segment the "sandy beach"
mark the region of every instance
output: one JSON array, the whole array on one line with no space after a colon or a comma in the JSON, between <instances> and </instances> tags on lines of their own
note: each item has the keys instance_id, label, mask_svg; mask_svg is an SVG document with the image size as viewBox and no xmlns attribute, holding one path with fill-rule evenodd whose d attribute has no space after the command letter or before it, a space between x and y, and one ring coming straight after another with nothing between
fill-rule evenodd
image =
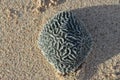
<instances>
[{"instance_id":1,"label":"sandy beach","mask_svg":"<svg viewBox=\"0 0 120 80\"><path fill-rule=\"evenodd\" d=\"M0 0L0 80L61 80L59 79L66 80L120 80L120 0ZM85 63L82 68L77 71L77 73L68 75L65 77L58 77L55 70L52 65L50 65L43 55L40 49L39 49L37 41L38 41L38 36L43 27L49 19L59 12L66 10L70 10L75 13L78 19L83 21L85 25L85 28L90 32L92 36L94 41L94 45L92 50L90 54L87 58Z\"/></svg>"}]
</instances>

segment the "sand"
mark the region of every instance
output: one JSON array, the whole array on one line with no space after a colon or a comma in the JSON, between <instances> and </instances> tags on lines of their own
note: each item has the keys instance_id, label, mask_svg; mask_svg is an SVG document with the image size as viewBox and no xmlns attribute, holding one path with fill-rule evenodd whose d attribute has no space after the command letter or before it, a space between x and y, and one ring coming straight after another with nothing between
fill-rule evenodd
<instances>
[{"instance_id":1,"label":"sand","mask_svg":"<svg viewBox=\"0 0 120 80\"><path fill-rule=\"evenodd\" d=\"M57 78L55 69L48 63L42 54L41 50L39 49L37 44L38 36L39 33L43 27L43 26L47 21L50 18L60 11L68 10L72 10L75 13L79 20L82 20L85 24L85 26L91 34L94 40L94 44L93 49L87 59L86 62L81 69L80 68L76 74L71 74L62 79L67 80L120 80L120 1L118 0L46 0L45 2L41 2L41 0L0 0L0 80L58 80L62 77L58 77Z\"/></svg>"}]
</instances>

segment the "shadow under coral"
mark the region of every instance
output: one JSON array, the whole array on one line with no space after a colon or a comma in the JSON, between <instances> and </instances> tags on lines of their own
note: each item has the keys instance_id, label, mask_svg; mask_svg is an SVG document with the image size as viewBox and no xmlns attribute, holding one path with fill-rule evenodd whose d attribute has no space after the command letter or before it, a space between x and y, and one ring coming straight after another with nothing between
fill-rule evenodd
<instances>
[{"instance_id":1,"label":"shadow under coral","mask_svg":"<svg viewBox=\"0 0 120 80\"><path fill-rule=\"evenodd\" d=\"M80 8L78 9L72 10L77 16L77 17L85 23L85 27L88 29L92 36L94 40L94 47L89 57L88 58L89 61L87 61L85 72L85 74L83 80L86 80L91 78L97 71L97 65L98 65L113 57L114 56L119 54L120 52L120 5L103 5L101 6L96 6L84 8Z\"/></svg>"}]
</instances>

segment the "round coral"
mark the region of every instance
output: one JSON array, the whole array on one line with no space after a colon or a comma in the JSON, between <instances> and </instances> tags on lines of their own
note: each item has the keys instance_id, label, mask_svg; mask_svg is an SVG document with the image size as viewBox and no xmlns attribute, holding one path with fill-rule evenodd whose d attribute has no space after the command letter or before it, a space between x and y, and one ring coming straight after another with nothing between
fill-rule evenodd
<instances>
[{"instance_id":1,"label":"round coral","mask_svg":"<svg viewBox=\"0 0 120 80\"><path fill-rule=\"evenodd\" d=\"M75 70L83 63L91 48L92 43L92 39L89 32L85 29L84 25L76 19L73 13L69 11L63 11L65 12L61 12L56 15L51 19L48 22L44 27L39 36L39 42L38 40L39 46L43 52L43 54L51 64L53 64L56 69L63 74L68 73Z\"/></svg>"}]
</instances>

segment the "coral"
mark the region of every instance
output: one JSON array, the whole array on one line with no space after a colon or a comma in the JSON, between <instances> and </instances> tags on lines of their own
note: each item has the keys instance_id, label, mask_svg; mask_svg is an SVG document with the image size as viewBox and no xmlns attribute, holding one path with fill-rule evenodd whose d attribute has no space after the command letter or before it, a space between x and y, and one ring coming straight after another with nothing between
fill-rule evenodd
<instances>
[{"instance_id":1,"label":"coral","mask_svg":"<svg viewBox=\"0 0 120 80\"><path fill-rule=\"evenodd\" d=\"M43 54L51 64L53 64L56 69L63 74L71 72L76 70L85 60L85 59L89 52L91 48L92 43L92 39L89 32L87 31L82 23L78 21L74 15L71 11L63 11L65 12L61 12L56 15L51 19L48 22L44 27L39 36L39 40L38 43L40 48L42 49L43 53Z\"/></svg>"}]
</instances>

